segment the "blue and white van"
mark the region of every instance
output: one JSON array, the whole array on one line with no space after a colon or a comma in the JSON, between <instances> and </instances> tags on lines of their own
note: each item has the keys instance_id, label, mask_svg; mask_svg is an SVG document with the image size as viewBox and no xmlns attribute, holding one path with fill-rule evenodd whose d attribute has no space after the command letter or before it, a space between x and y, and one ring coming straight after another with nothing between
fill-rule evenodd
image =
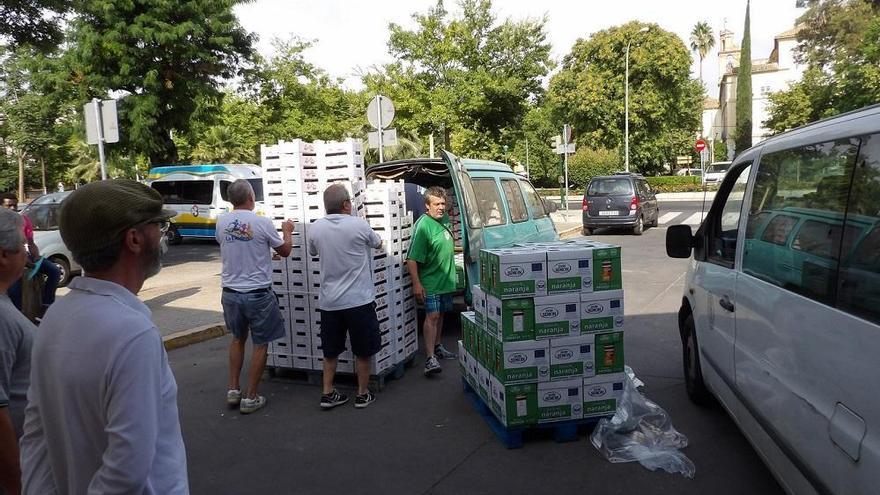
<instances>
[{"instance_id":1,"label":"blue and white van","mask_svg":"<svg viewBox=\"0 0 880 495\"><path fill-rule=\"evenodd\" d=\"M214 239L217 219L220 214L231 210L232 206L227 199L226 193L230 184L237 179L246 179L252 184L255 193L258 212L262 210L263 194L261 167L250 164L209 164L205 165L187 165L155 167L149 171L147 179L148 185L162 194L166 207L177 212L168 231L169 244L177 244L186 238Z\"/></svg>"}]
</instances>

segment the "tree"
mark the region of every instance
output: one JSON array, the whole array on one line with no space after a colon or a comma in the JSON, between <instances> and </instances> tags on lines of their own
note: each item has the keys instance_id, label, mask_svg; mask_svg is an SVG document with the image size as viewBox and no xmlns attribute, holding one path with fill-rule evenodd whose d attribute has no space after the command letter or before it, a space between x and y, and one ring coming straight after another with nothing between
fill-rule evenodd
<instances>
[{"instance_id":1,"label":"tree","mask_svg":"<svg viewBox=\"0 0 880 495\"><path fill-rule=\"evenodd\" d=\"M51 162L54 147L62 143L64 139L64 132L57 132L70 117L70 84L56 76L63 70L63 61L57 53L52 52L42 53L26 44L3 54L3 63L0 69L0 114L4 115L4 141L14 155L18 170L18 195L24 198L26 185L30 182L26 172L31 165L40 165L39 182L45 191L47 187L47 161Z\"/></svg>"},{"instance_id":2,"label":"tree","mask_svg":"<svg viewBox=\"0 0 880 495\"><path fill-rule=\"evenodd\" d=\"M489 0L461 0L461 16L452 18L440 0L425 13L413 15L417 28L410 31L396 24L390 24L389 52L397 61L365 76L363 80L370 94L381 93L391 97L397 107L396 128L421 136L440 135L443 146L457 153L486 158L503 158L501 139L518 126L529 109L529 104L543 93L541 82L552 67L544 19L515 21L509 19L497 24Z\"/></svg>"},{"instance_id":3,"label":"tree","mask_svg":"<svg viewBox=\"0 0 880 495\"><path fill-rule=\"evenodd\" d=\"M689 153L695 134L700 127L703 92L698 82L690 77L691 55L678 35L650 24L648 33L638 34L645 25L637 21L596 32L588 39L579 39L564 58L562 69L551 79L547 99L557 123L569 122L573 126L579 147L614 149L623 149L624 129L624 52L627 43L633 39L630 57L630 163L635 170L650 174L659 172L677 156Z\"/></svg>"},{"instance_id":4,"label":"tree","mask_svg":"<svg viewBox=\"0 0 880 495\"><path fill-rule=\"evenodd\" d=\"M119 118L124 137L123 145L132 151L146 155L153 165L175 163L179 157L170 132L187 132L199 97L219 97L219 81L243 75L253 55L252 38L239 24L232 10L237 0L183 0L172 2L132 2L128 0L88 0L79 4L77 17L73 21L71 50L74 62L75 76L89 96L104 96L110 93L124 93L119 105Z\"/></svg>"},{"instance_id":5,"label":"tree","mask_svg":"<svg viewBox=\"0 0 880 495\"><path fill-rule=\"evenodd\" d=\"M769 119L763 123L767 128L780 132L823 118L860 108L880 101L880 3L863 0L812 0L799 22L802 27L798 34L797 62L807 66L802 78L786 90L770 94Z\"/></svg>"},{"instance_id":6,"label":"tree","mask_svg":"<svg viewBox=\"0 0 880 495\"><path fill-rule=\"evenodd\" d=\"M735 138L735 153L740 153L751 147L753 128L752 115L753 99L751 81L752 66L751 61L750 36L750 6L747 0L744 30L740 55L740 62L737 73L736 92L736 125L734 134Z\"/></svg>"},{"instance_id":7,"label":"tree","mask_svg":"<svg viewBox=\"0 0 880 495\"><path fill-rule=\"evenodd\" d=\"M709 51L715 46L715 39L710 25L704 21L699 21L694 27L691 32L690 39L690 48L694 51L698 53L700 70L699 77L702 86L703 80L702 69L704 60Z\"/></svg>"},{"instance_id":8,"label":"tree","mask_svg":"<svg viewBox=\"0 0 880 495\"><path fill-rule=\"evenodd\" d=\"M603 175L609 175L614 173L622 168L622 161L620 158L620 153L616 150L610 150L602 148L594 149L586 147L582 147L576 151L576 153L569 158L569 181L572 186L581 188L586 187L591 177Z\"/></svg>"},{"instance_id":9,"label":"tree","mask_svg":"<svg viewBox=\"0 0 880 495\"><path fill-rule=\"evenodd\" d=\"M28 45L46 51L56 48L61 42L63 35L60 25L63 14L69 10L72 4L71 0L4 0L0 5L0 39L8 39L12 45Z\"/></svg>"}]
</instances>

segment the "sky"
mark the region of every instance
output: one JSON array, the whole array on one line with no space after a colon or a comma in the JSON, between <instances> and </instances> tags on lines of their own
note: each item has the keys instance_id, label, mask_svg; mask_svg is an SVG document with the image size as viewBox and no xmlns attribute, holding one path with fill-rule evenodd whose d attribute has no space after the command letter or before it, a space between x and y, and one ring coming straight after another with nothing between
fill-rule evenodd
<instances>
[{"instance_id":1,"label":"sky","mask_svg":"<svg viewBox=\"0 0 880 495\"><path fill-rule=\"evenodd\" d=\"M389 23L393 22L408 28L415 28L412 13L425 13L437 0L375 0L371 1L343 0L257 0L238 5L235 10L244 28L259 35L258 49L265 56L272 56L271 40L275 37L286 39L293 35L316 42L305 54L308 61L322 68L332 76L342 78L349 89L362 89L359 73L392 61L387 49ZM717 93L719 32L725 25L732 31L736 42L741 43L746 2L742 0L624 0L611 1L580 0L494 0L493 11L498 20L547 17L546 29L554 58L559 63L579 38L586 38L598 31L635 20L657 24L665 30L674 32L689 46L689 35L695 23L702 20L709 22L716 37L716 46L703 63L703 76L710 94ZM796 0L752 0L751 8L752 59L767 58L772 50L775 36L793 27L797 18L805 10L796 8ZM457 2L446 0L445 5L452 14L458 13ZM695 53L692 74L697 77L699 71L698 58Z\"/></svg>"}]
</instances>

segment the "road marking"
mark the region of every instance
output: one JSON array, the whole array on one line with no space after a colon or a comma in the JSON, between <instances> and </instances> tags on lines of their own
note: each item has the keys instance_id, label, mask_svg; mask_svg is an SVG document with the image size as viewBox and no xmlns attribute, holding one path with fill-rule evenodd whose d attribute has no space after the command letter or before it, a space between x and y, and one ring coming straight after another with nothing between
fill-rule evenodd
<instances>
[{"instance_id":1,"label":"road marking","mask_svg":"<svg viewBox=\"0 0 880 495\"><path fill-rule=\"evenodd\" d=\"M669 223L671 220L675 218L681 214L681 212L673 211L674 212L669 212L664 214L658 219L658 223L663 224Z\"/></svg>"},{"instance_id":2,"label":"road marking","mask_svg":"<svg viewBox=\"0 0 880 495\"><path fill-rule=\"evenodd\" d=\"M702 218L702 213L698 212L693 214L685 219L684 221L680 222L682 224L695 226L693 225L700 225Z\"/></svg>"}]
</instances>

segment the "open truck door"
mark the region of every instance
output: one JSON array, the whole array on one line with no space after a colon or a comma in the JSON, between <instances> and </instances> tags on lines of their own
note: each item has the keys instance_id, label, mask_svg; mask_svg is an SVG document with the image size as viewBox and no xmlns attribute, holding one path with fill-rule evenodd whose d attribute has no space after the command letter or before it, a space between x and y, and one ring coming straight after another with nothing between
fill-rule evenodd
<instances>
[{"instance_id":1,"label":"open truck door","mask_svg":"<svg viewBox=\"0 0 880 495\"><path fill-rule=\"evenodd\" d=\"M482 223L471 179L459 158L450 152L443 150L441 155L449 171L449 175L461 210L461 223L463 231L462 243L467 281L465 291L469 299L472 284L480 280L479 253L484 247Z\"/></svg>"}]
</instances>

